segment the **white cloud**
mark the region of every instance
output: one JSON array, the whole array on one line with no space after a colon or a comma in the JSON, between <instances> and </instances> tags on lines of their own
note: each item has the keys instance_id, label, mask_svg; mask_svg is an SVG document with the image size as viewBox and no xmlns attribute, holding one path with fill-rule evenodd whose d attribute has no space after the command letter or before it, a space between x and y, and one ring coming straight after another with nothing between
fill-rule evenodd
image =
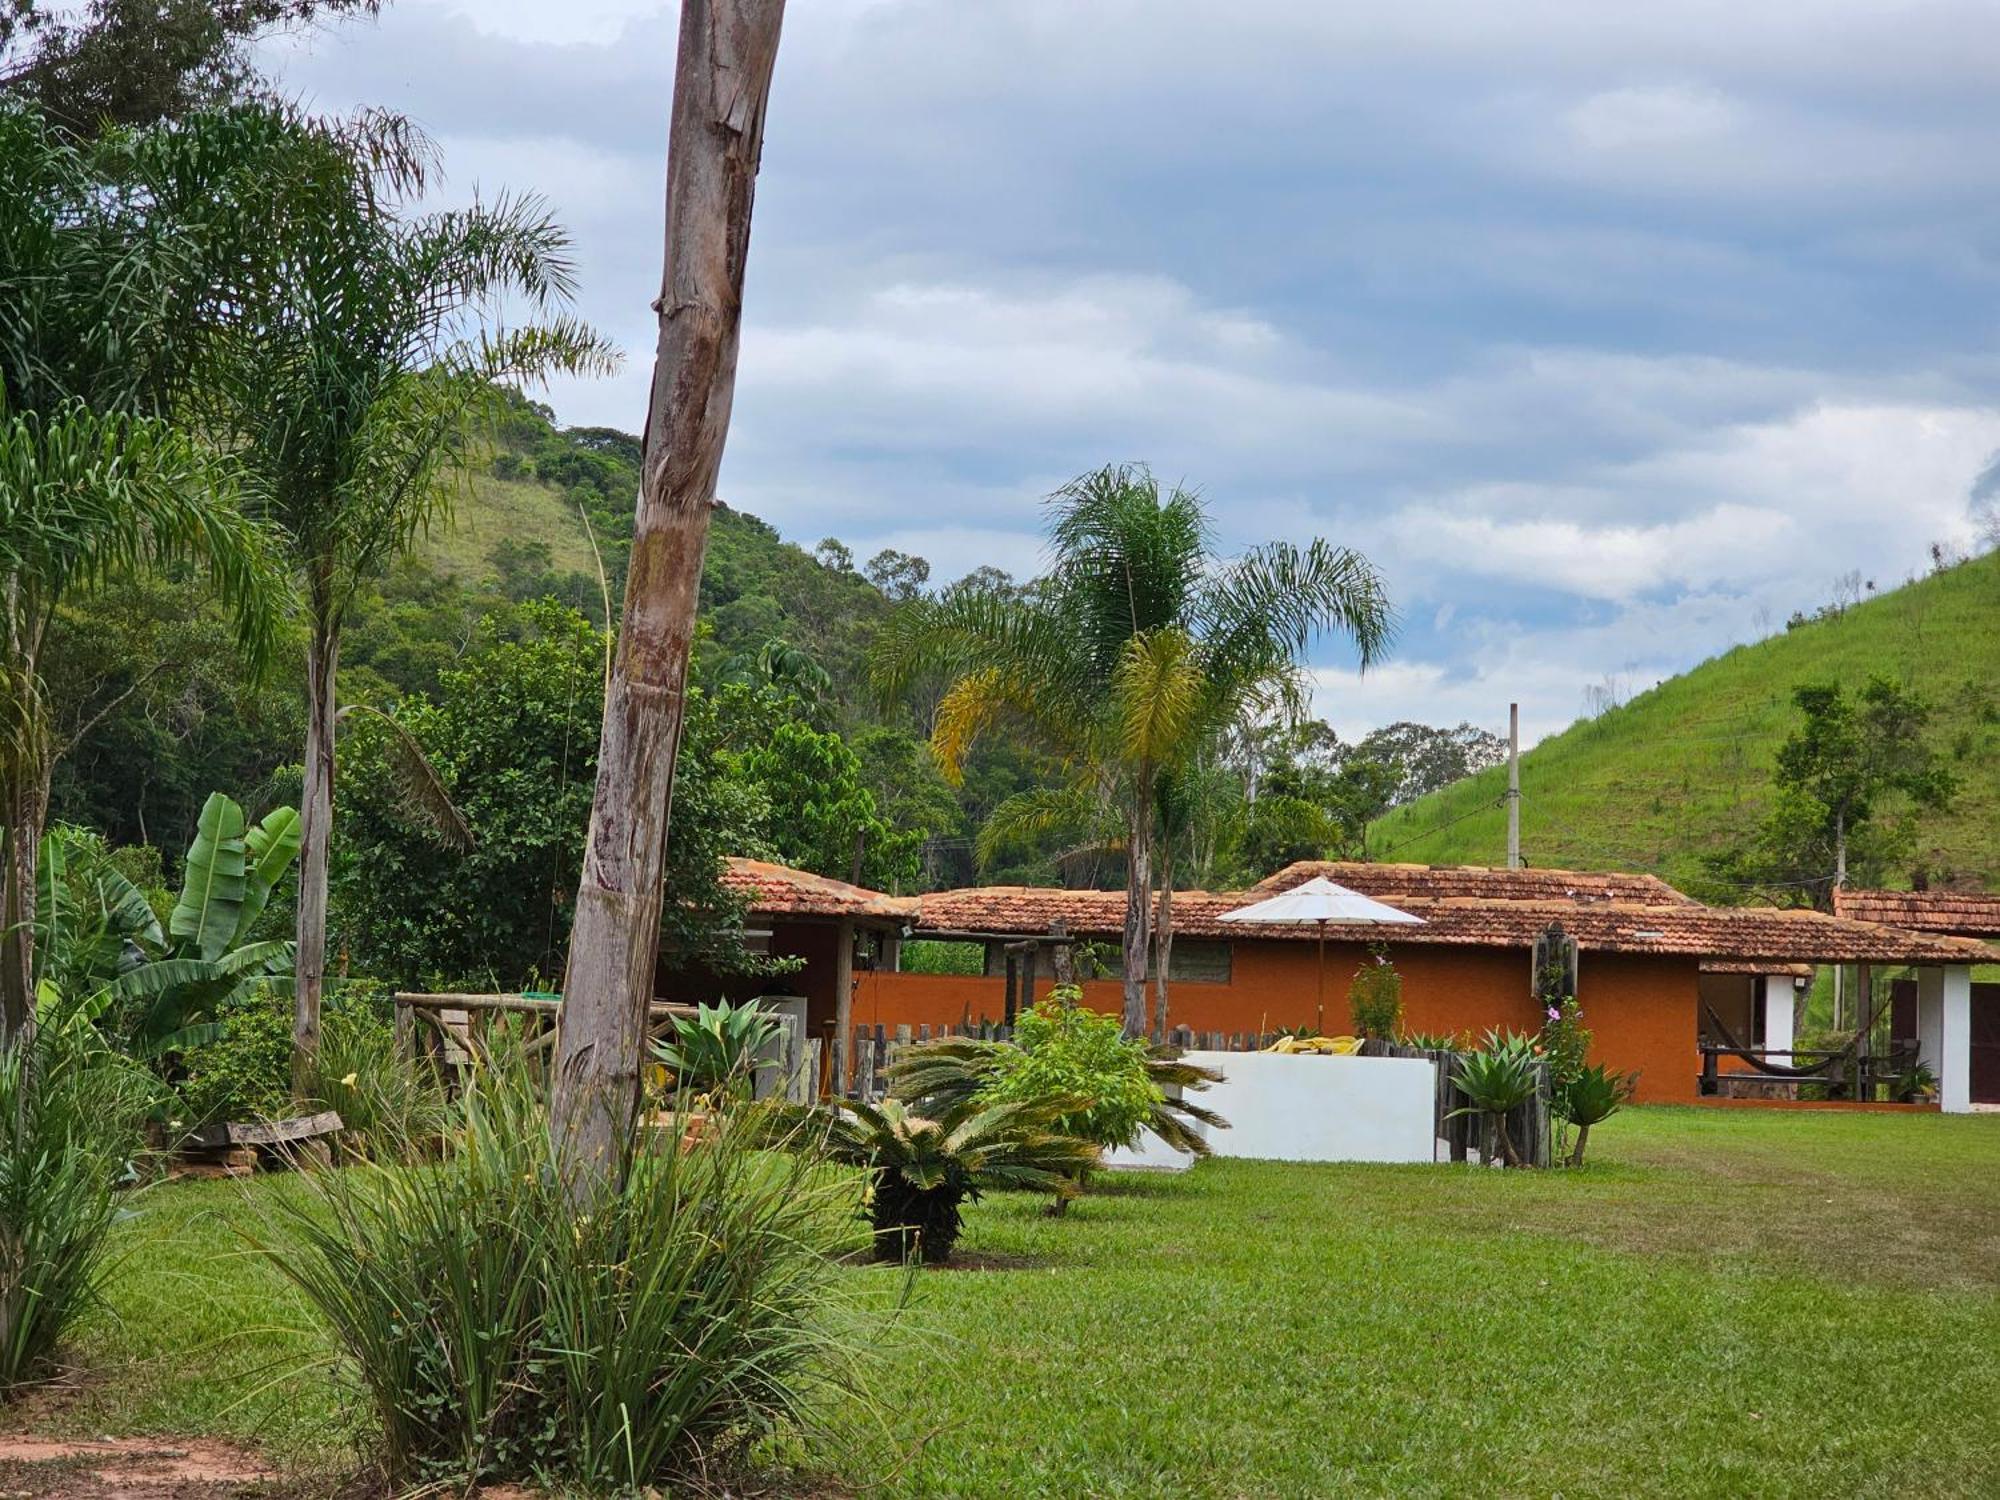
<instances>
[{"instance_id":1,"label":"white cloud","mask_svg":"<svg viewBox=\"0 0 2000 1500\"><path fill-rule=\"evenodd\" d=\"M1771 553L1789 539L1791 518L1772 510L1724 504L1665 525L1594 525L1556 517L1506 522L1481 514L1452 515L1421 507L1404 511L1396 522L1410 551L1428 548L1466 573L1505 577L1591 599L1621 601L1672 584L1684 584L1699 578L1729 581L1773 572ZM1610 509L1600 494L1592 508Z\"/></svg>"},{"instance_id":2,"label":"white cloud","mask_svg":"<svg viewBox=\"0 0 2000 1500\"><path fill-rule=\"evenodd\" d=\"M1593 94L1566 112L1565 123L1578 142L1590 150L1615 152L1710 139L1729 133L1741 120L1741 109L1716 89L1695 84L1618 88Z\"/></svg>"},{"instance_id":3,"label":"white cloud","mask_svg":"<svg viewBox=\"0 0 2000 1500\"><path fill-rule=\"evenodd\" d=\"M885 545L929 555L941 580L988 561L1024 574L1036 565L1039 497L1086 466L1130 457L1205 491L1226 545L1327 534L1376 558L1409 624L1403 656L1365 679L1328 675L1328 708L1345 732L1391 716L1497 723L1517 697L1535 734L1566 723L1607 673L1642 683L1751 633L1753 615L1818 603L1833 575L1859 566L1886 584L1921 565L1930 539L1965 540L1967 489L2000 444L2000 363L1978 318L2000 279L1991 206L2000 187L2000 49L1967 44L1992 28L1981 0L1704 0L1608 13L1600 0L1442 0L1418 8L1197 0L804 0L787 16L757 204L738 395L722 493L807 544L837 534L862 558ZM616 380L557 384L550 398L565 419L637 428L646 409L676 8L662 0L397 0L377 26L339 24L275 50L317 107L401 106L440 135L452 176L443 193L539 188L576 235L583 312L631 354Z\"/></svg>"}]
</instances>

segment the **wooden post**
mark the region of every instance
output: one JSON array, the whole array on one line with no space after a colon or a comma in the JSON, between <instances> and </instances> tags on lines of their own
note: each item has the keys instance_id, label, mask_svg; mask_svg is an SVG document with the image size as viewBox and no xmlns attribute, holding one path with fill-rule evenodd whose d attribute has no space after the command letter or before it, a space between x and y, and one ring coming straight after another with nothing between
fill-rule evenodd
<instances>
[{"instance_id":1,"label":"wooden post","mask_svg":"<svg viewBox=\"0 0 2000 1500\"><path fill-rule=\"evenodd\" d=\"M1057 922L1050 926L1052 973L1056 985L1068 986L1076 983L1076 977L1073 948L1068 939L1068 930L1065 923Z\"/></svg>"},{"instance_id":2,"label":"wooden post","mask_svg":"<svg viewBox=\"0 0 2000 1500\"><path fill-rule=\"evenodd\" d=\"M668 152L664 260L655 369L643 444L640 489L617 652L607 679L598 771L573 923L551 1112L573 1199L582 1202L624 1171L640 1092L645 1010L653 989L671 799L706 538L730 416L755 184L784 0L682 0Z\"/></svg>"},{"instance_id":3,"label":"wooden post","mask_svg":"<svg viewBox=\"0 0 2000 1500\"><path fill-rule=\"evenodd\" d=\"M852 1005L853 995L853 953L854 925L851 918L841 918L836 925L836 943L834 979L836 1010L835 1034L844 1039L851 1038L853 1027ZM846 1094L854 1061L847 1057L846 1068L836 1085L836 1092Z\"/></svg>"}]
</instances>

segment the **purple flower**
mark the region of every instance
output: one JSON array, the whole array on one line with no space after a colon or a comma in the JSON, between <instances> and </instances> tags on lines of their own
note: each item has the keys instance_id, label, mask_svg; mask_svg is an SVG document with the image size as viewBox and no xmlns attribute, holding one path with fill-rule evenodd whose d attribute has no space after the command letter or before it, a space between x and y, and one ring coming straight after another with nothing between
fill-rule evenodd
<instances>
[{"instance_id":1,"label":"purple flower","mask_svg":"<svg viewBox=\"0 0 2000 1500\"><path fill-rule=\"evenodd\" d=\"M1547 1011L1548 1018L1552 1021L1561 1021L1561 1013L1559 1008L1552 1006Z\"/></svg>"}]
</instances>

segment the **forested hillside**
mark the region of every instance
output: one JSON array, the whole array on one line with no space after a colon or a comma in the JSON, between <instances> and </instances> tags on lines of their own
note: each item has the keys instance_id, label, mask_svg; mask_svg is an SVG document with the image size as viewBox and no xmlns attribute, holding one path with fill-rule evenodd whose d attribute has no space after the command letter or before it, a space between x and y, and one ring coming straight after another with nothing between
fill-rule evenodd
<instances>
[{"instance_id":1,"label":"forested hillside","mask_svg":"<svg viewBox=\"0 0 2000 1500\"><path fill-rule=\"evenodd\" d=\"M1802 685L1831 681L1856 692L1874 675L1920 695L1933 712L1926 734L1957 786L1949 806L1938 812L1912 810L1908 853L1881 877L1905 886L1915 879L2000 886L2000 554L1987 554L1843 608L1829 608L1768 639L1730 651L1540 743L1523 757L1522 845L1528 863L1542 866L1653 871L1718 898L1733 894L1715 884L1709 861L1749 842L1772 801L1775 752L1801 720L1792 695ZM1377 821L1370 838L1377 857L1440 862L1495 863L1505 855L1505 771L1496 769L1401 807Z\"/></svg>"},{"instance_id":2,"label":"forested hillside","mask_svg":"<svg viewBox=\"0 0 2000 1500\"><path fill-rule=\"evenodd\" d=\"M617 618L637 483L637 439L605 428L558 428L548 410L509 396L458 492L452 515L358 598L340 657L344 719L335 908L362 952L405 973L422 952L451 972L504 949L513 973L556 959L593 772L605 620ZM1026 588L994 568L957 580L932 579L927 561L890 550L859 560L834 538L807 550L726 504L713 517L693 678L700 697L676 795L678 844L693 864L721 853L757 853L898 890L987 881L1120 882L1120 845L1089 826L1025 816L977 848L994 810L1061 779L1035 740L1004 720L976 742L955 785L941 775L926 747L942 680L884 701L869 680L868 653L889 612L914 598ZM64 610L50 672L67 715L54 784L54 816L103 832L113 845L179 847L208 793L226 789L256 808L296 798L303 715L299 642L287 642L261 679L247 680L223 619L180 579L154 577ZM1499 741L1472 726L1391 725L1350 746L1318 722L1236 735L1203 775L1184 884L1248 883L1293 858L1361 853L1369 817L1495 761ZM444 852L410 810L413 794L378 712L411 733L438 766L448 792L488 820L475 853ZM450 922L421 914L406 893L420 885Z\"/></svg>"}]
</instances>

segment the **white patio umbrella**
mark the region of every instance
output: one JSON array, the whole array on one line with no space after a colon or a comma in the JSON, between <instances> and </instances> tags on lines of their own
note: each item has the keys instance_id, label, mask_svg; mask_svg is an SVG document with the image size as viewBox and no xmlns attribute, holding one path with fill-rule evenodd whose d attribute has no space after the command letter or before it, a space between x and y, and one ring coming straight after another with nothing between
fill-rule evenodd
<instances>
[{"instance_id":1,"label":"white patio umbrella","mask_svg":"<svg viewBox=\"0 0 2000 1500\"><path fill-rule=\"evenodd\" d=\"M1316 1026L1324 1030L1324 945L1327 925L1422 924L1422 919L1321 877L1314 877L1276 896L1220 915L1222 922L1275 925L1316 925L1318 932Z\"/></svg>"}]
</instances>

